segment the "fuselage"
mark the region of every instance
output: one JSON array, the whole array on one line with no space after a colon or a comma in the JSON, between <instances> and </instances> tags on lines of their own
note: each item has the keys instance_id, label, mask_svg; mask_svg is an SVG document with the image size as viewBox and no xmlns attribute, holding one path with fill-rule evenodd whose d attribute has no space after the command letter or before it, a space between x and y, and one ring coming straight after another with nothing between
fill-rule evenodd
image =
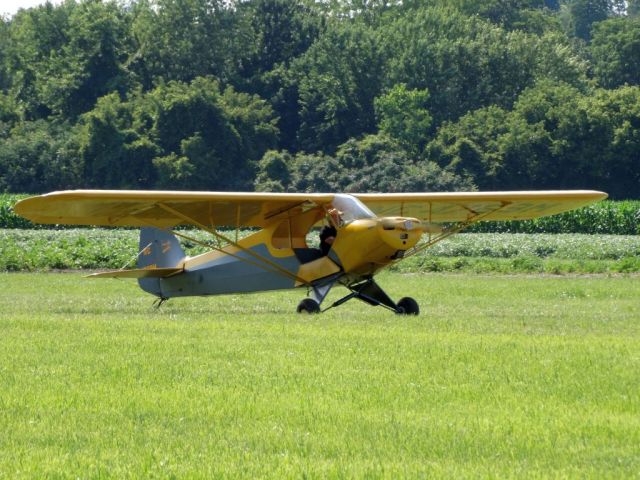
<instances>
[{"instance_id":1,"label":"fuselage","mask_svg":"<svg viewBox=\"0 0 640 480\"><path fill-rule=\"evenodd\" d=\"M276 222L272 227L261 230L238 241L236 245L230 245L219 251L213 251L194 257L184 259L184 272L165 278L139 281L144 290L166 298L184 296L241 293L282 289L321 284L328 281L354 282L361 278L369 277L402 255L419 241L422 235L421 222L413 218L395 217L354 219L338 227L338 232L328 255L323 256L318 249L307 247L306 238L300 238L300 231L292 236L291 220L287 218L289 235L287 242L282 239L282 225Z\"/></svg>"},{"instance_id":2,"label":"fuselage","mask_svg":"<svg viewBox=\"0 0 640 480\"><path fill-rule=\"evenodd\" d=\"M329 254L330 258L339 263L345 273L364 276L372 275L395 259L402 257L405 251L413 247L420 240L422 233L418 219L399 217L363 219L353 221L339 230L336 240Z\"/></svg>"}]
</instances>

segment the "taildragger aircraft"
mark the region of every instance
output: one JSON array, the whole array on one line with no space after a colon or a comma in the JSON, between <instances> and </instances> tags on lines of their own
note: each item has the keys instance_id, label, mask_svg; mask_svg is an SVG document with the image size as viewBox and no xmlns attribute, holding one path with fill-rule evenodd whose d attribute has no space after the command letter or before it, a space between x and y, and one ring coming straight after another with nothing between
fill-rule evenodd
<instances>
[{"instance_id":1,"label":"taildragger aircraft","mask_svg":"<svg viewBox=\"0 0 640 480\"><path fill-rule=\"evenodd\" d=\"M252 193L143 191L76 190L51 193L22 200L15 205L15 212L36 223L84 225L141 227L137 269L102 272L90 276L96 278L137 278L141 289L158 297L158 304L174 297L240 293L306 287L309 297L300 302L297 312L317 313L333 285L343 285L350 292L327 308L338 306L353 298L403 314L419 314L419 306L414 299L406 297L394 302L374 280L374 275L382 269L419 252L479 221L520 220L555 214L584 206L607 197L602 191L570 191L360 194ZM319 249L309 247L306 236L313 228L324 224L330 227L335 238L326 255ZM188 258L176 237L181 237L210 248L207 253ZM191 236L185 226L195 227L210 233L212 242L203 242ZM239 240L237 231L242 228L255 229L253 233ZM235 238L227 233L220 228L236 229Z\"/></svg>"}]
</instances>

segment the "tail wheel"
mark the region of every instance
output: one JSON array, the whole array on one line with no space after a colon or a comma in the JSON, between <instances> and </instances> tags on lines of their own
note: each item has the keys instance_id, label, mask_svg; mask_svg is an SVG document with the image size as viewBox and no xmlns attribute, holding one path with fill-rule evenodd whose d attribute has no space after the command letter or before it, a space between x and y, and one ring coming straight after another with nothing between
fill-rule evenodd
<instances>
[{"instance_id":1,"label":"tail wheel","mask_svg":"<svg viewBox=\"0 0 640 480\"><path fill-rule=\"evenodd\" d=\"M418 315L420 311L419 306L415 299L408 297L404 297L397 302L397 313L405 315Z\"/></svg>"},{"instance_id":2,"label":"tail wheel","mask_svg":"<svg viewBox=\"0 0 640 480\"><path fill-rule=\"evenodd\" d=\"M298 304L297 311L299 313L304 313L313 314L320 313L320 307L318 303L314 300L310 298L305 298Z\"/></svg>"}]
</instances>

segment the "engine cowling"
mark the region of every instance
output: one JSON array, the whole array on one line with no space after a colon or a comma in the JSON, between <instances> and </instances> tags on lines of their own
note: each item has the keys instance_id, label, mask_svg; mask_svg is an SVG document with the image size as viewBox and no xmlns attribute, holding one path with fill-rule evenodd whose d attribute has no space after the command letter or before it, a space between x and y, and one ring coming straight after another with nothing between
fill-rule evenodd
<instances>
[{"instance_id":1,"label":"engine cowling","mask_svg":"<svg viewBox=\"0 0 640 480\"><path fill-rule=\"evenodd\" d=\"M420 239L423 232L420 221L414 218L398 217L385 217L383 218L355 220L339 229L338 234L332 248L333 253L337 256L345 272L363 275L374 273L398 257L402 256L403 252L415 246Z\"/></svg>"}]
</instances>

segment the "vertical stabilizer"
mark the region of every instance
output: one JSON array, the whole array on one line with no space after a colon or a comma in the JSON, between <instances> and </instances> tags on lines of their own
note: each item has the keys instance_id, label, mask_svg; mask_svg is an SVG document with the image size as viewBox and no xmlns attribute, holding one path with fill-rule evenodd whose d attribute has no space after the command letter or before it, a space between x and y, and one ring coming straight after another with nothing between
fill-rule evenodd
<instances>
[{"instance_id":1,"label":"vertical stabilizer","mask_svg":"<svg viewBox=\"0 0 640 480\"><path fill-rule=\"evenodd\" d=\"M138 268L170 268L178 266L184 259L186 255L179 243L178 239L171 233L163 230L148 227L141 230L139 246L140 254L138 260Z\"/></svg>"},{"instance_id":2,"label":"vertical stabilizer","mask_svg":"<svg viewBox=\"0 0 640 480\"><path fill-rule=\"evenodd\" d=\"M186 255L179 243L178 239L171 233L160 229L149 227L141 228L139 247L138 268L170 268L175 267L184 261ZM141 278L137 281L142 289L157 296L162 297L161 278Z\"/></svg>"}]
</instances>

